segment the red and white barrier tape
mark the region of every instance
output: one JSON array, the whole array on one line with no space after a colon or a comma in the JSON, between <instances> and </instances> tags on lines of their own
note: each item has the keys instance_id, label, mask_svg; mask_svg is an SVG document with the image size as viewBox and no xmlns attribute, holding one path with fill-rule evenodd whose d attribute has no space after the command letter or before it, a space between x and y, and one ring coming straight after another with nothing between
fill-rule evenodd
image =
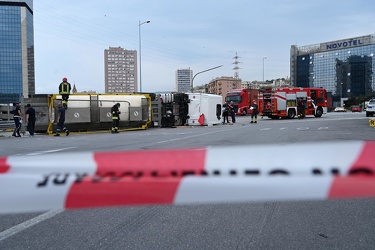
<instances>
[{"instance_id":1,"label":"red and white barrier tape","mask_svg":"<svg viewBox=\"0 0 375 250\"><path fill-rule=\"evenodd\" d=\"M372 157L375 153L375 142L352 141L348 142L317 144L269 145L218 148L109 152L79 153L21 157L12 156L0 159L0 213L30 212L54 209L156 204L179 204L196 203L319 199L375 197L375 163ZM276 177L272 174L283 174Z\"/></svg>"},{"instance_id":2,"label":"red and white barrier tape","mask_svg":"<svg viewBox=\"0 0 375 250\"><path fill-rule=\"evenodd\" d=\"M109 177L99 180L94 177L86 177L79 181L73 176L50 176L47 181L45 176L33 175L22 175L18 174L0 178L0 213L10 213L44 211L55 209L87 208L134 205L190 204L209 203L242 202L296 200L321 200L343 198L352 198L375 197L375 178L366 176L346 177L287 177L283 176L261 177L208 177L188 176L181 178L159 178L147 177L136 180L130 177L113 180Z\"/></svg>"},{"instance_id":3,"label":"red and white barrier tape","mask_svg":"<svg viewBox=\"0 0 375 250\"><path fill-rule=\"evenodd\" d=\"M66 153L32 156L12 156L0 158L0 174L28 173L33 174L66 173L71 173L107 175L151 175L166 176L183 175L187 173L203 174L219 176L234 175L240 176L247 175L267 176L274 173L286 173L292 176L296 175L329 174L349 175L358 172L367 172L375 175L375 162L373 158L375 154L375 141L350 141L335 143L318 143L283 145L269 145L207 148L199 149L179 149L108 152Z\"/></svg>"}]
</instances>

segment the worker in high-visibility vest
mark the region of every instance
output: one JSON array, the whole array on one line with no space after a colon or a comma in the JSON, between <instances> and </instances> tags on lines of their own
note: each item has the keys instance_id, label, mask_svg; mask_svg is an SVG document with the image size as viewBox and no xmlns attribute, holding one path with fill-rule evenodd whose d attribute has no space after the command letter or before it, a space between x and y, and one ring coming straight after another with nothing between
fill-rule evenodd
<instances>
[{"instance_id":1,"label":"worker in high-visibility vest","mask_svg":"<svg viewBox=\"0 0 375 250\"><path fill-rule=\"evenodd\" d=\"M257 123L258 107L257 100L253 100L253 103L250 108L252 110L251 117L251 122L249 123Z\"/></svg>"},{"instance_id":2,"label":"worker in high-visibility vest","mask_svg":"<svg viewBox=\"0 0 375 250\"><path fill-rule=\"evenodd\" d=\"M62 80L62 81L59 86L59 94L62 95L62 104L64 108L67 108L68 106L68 101L71 89L71 85L68 81L66 77L65 76Z\"/></svg>"},{"instance_id":3,"label":"worker in high-visibility vest","mask_svg":"<svg viewBox=\"0 0 375 250\"><path fill-rule=\"evenodd\" d=\"M111 109L112 119L113 123L112 126L111 133L120 133L118 132L119 126L119 122L120 118L119 116L121 112L119 111L120 103L116 103Z\"/></svg>"}]
</instances>

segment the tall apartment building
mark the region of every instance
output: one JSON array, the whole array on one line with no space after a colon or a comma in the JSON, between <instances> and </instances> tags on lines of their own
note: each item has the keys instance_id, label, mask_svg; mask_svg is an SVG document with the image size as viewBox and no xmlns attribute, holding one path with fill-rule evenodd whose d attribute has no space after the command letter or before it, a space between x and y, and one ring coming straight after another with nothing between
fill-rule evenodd
<instances>
[{"instance_id":1,"label":"tall apartment building","mask_svg":"<svg viewBox=\"0 0 375 250\"><path fill-rule=\"evenodd\" d=\"M20 97L27 97L31 94L35 94L34 40L33 31L33 0L27 0L21 1L19 0L2 0L0 3L0 103L10 103L20 101Z\"/></svg>"},{"instance_id":2,"label":"tall apartment building","mask_svg":"<svg viewBox=\"0 0 375 250\"><path fill-rule=\"evenodd\" d=\"M176 92L183 93L190 92L191 90L191 82L193 75L193 71L189 68L187 69L177 69L176 72L176 78L175 76L176 82Z\"/></svg>"},{"instance_id":3,"label":"tall apartment building","mask_svg":"<svg viewBox=\"0 0 375 250\"><path fill-rule=\"evenodd\" d=\"M137 50L127 50L120 47L109 47L109 49L105 49L104 53L105 63L105 93L129 93L138 91L137 82Z\"/></svg>"}]
</instances>

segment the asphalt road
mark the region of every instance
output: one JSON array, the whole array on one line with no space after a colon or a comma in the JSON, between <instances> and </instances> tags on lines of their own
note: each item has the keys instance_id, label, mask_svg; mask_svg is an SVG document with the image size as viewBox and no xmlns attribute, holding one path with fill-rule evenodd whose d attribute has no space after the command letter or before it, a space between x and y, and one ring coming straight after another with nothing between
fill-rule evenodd
<instances>
[{"instance_id":1,"label":"asphalt road","mask_svg":"<svg viewBox=\"0 0 375 250\"><path fill-rule=\"evenodd\" d=\"M62 211L51 211L44 213L14 214L0 215L0 249L196 249L375 249L375 199L360 199L353 200L273 202L208 205L162 206L110 208ZM186 148L192 148L243 145L278 144L285 145L295 143L324 142L355 140L375 140L375 127L371 127L364 113L330 113L320 118L306 118L302 120L283 120L259 119L258 124L249 124L249 117L237 117L237 124L199 127L158 128L114 134L107 133L87 134L73 133L69 136L56 137L43 135L33 137L13 138L5 134L0 139L0 155L4 156L56 154L56 160L62 160L58 158L59 152L70 152ZM301 146L301 151L294 154L300 157L319 157L319 150L305 154ZM234 157L254 157L250 155L239 155Z\"/></svg>"}]
</instances>

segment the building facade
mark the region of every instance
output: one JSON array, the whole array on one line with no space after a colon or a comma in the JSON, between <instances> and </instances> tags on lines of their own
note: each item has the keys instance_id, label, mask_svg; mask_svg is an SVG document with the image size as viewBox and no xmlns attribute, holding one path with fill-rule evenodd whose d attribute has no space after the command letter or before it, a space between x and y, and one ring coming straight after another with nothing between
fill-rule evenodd
<instances>
[{"instance_id":1,"label":"building facade","mask_svg":"<svg viewBox=\"0 0 375 250\"><path fill-rule=\"evenodd\" d=\"M33 20L33 0L27 0L19 1L15 0L2 0L0 3L0 103L10 103L18 101L23 97L27 97L35 93L35 74L34 51Z\"/></svg>"},{"instance_id":2,"label":"building facade","mask_svg":"<svg viewBox=\"0 0 375 250\"><path fill-rule=\"evenodd\" d=\"M105 93L130 93L138 91L137 82L137 50L127 50L120 47L110 47L104 51L105 71Z\"/></svg>"},{"instance_id":3,"label":"building facade","mask_svg":"<svg viewBox=\"0 0 375 250\"><path fill-rule=\"evenodd\" d=\"M242 87L242 80L238 78L226 76L222 76L211 80L208 85L208 93L216 94L217 95L221 95L223 98L223 103L225 100L226 95L229 91L234 89L238 89Z\"/></svg>"},{"instance_id":4,"label":"building facade","mask_svg":"<svg viewBox=\"0 0 375 250\"><path fill-rule=\"evenodd\" d=\"M193 71L189 68L187 69L177 69L176 72L175 76L176 92L183 93L185 93L190 92L192 87L191 84L192 79L193 75Z\"/></svg>"},{"instance_id":5,"label":"building facade","mask_svg":"<svg viewBox=\"0 0 375 250\"><path fill-rule=\"evenodd\" d=\"M299 47L292 45L291 50L290 64L291 68L291 85L299 87L324 87L332 96L334 102L341 102L342 98L347 98L361 96L370 96L374 94L375 88L375 77L373 72L375 71L375 62L374 58L375 50L375 34L370 35L311 45Z\"/></svg>"}]
</instances>

